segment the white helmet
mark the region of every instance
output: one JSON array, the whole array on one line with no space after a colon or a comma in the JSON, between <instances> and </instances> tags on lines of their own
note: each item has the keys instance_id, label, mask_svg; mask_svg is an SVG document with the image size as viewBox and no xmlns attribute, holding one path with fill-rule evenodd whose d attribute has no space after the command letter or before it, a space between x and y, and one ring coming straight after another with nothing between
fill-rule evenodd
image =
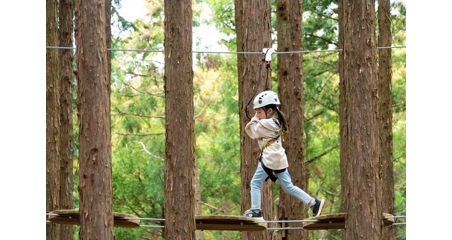
<instances>
[{"instance_id":1,"label":"white helmet","mask_svg":"<svg viewBox=\"0 0 452 240\"><path fill-rule=\"evenodd\" d=\"M271 104L280 105L280 102L278 97L276 93L270 90L259 93L255 98L254 101L254 109L260 108Z\"/></svg>"}]
</instances>

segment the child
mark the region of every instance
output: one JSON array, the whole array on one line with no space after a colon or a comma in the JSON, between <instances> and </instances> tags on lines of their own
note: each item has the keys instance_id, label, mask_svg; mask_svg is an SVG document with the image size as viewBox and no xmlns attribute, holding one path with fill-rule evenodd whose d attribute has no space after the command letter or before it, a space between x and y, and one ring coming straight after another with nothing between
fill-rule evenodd
<instances>
[{"instance_id":1,"label":"child","mask_svg":"<svg viewBox=\"0 0 452 240\"><path fill-rule=\"evenodd\" d=\"M288 131L285 116L277 107L280 103L277 94L272 91L264 91L256 96L254 100L254 107L256 114L245 127L246 133L253 139L258 139L258 143L261 150L258 167L251 181L251 208L244 212L243 216L250 217L262 217L262 213L260 208L261 204L261 187L265 180L269 178L274 182L278 180L283 190L309 206L315 217L320 215L324 204L324 200L319 200L313 198L301 189L292 183L291 178L287 169L288 165L287 158L285 150L282 146L281 138L284 132ZM276 111L278 118L277 120L274 115ZM272 175L274 171L276 176Z\"/></svg>"}]
</instances>

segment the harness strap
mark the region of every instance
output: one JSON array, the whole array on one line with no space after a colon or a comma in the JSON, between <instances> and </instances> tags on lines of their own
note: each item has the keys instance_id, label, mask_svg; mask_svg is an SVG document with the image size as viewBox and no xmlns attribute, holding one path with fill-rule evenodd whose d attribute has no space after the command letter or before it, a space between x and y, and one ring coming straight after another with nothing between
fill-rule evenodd
<instances>
[{"instance_id":1,"label":"harness strap","mask_svg":"<svg viewBox=\"0 0 452 240\"><path fill-rule=\"evenodd\" d=\"M280 136L282 140L284 137L284 132L280 126L279 130L279 135L275 138L270 139L270 140L265 143L264 144L261 149L262 152L266 147L267 147L273 143L278 140L278 139ZM275 122L279 127L280 125L279 122L275 119L272 120Z\"/></svg>"},{"instance_id":2,"label":"harness strap","mask_svg":"<svg viewBox=\"0 0 452 240\"><path fill-rule=\"evenodd\" d=\"M273 138L265 143L262 148L261 151L259 158L261 165L264 170L268 175L268 176L265 180L266 182L269 178L274 182L276 182L277 178L277 176L273 173L278 173L283 172L287 169L286 168L278 170L272 170L265 166L262 160L263 150L268 146L275 142L279 137L283 138L283 133L284 133L280 127L279 131L280 135L279 135L275 138ZM277 120L273 119L275 123L279 126L280 126L279 122Z\"/></svg>"},{"instance_id":3,"label":"harness strap","mask_svg":"<svg viewBox=\"0 0 452 240\"><path fill-rule=\"evenodd\" d=\"M277 176L273 173L280 173L285 171L286 169L286 168L278 170L274 170L270 169L264 165L263 161L260 159L262 159L262 155L259 160L261 165L264 170L268 175L268 176L265 180L266 182L269 178L274 182L276 182L277 178Z\"/></svg>"},{"instance_id":4,"label":"harness strap","mask_svg":"<svg viewBox=\"0 0 452 240\"><path fill-rule=\"evenodd\" d=\"M264 144L261 149L262 152L266 147L267 147L272 144L276 141L277 141L279 137L283 138L284 133L280 127L279 132L280 134L275 138L270 139L270 140L265 143Z\"/></svg>"}]
</instances>

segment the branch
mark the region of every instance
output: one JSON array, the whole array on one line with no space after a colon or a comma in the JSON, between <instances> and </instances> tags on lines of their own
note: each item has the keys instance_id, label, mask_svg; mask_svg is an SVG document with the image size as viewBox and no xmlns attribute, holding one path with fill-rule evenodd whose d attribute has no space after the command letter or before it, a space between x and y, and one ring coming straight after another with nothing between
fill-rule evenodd
<instances>
[{"instance_id":1,"label":"branch","mask_svg":"<svg viewBox=\"0 0 452 240\"><path fill-rule=\"evenodd\" d=\"M153 154L147 150L143 142L137 142L140 143L142 145L143 149L143 151L144 151L150 155L151 156L160 160L164 161L164 159L160 157Z\"/></svg>"},{"instance_id":2,"label":"branch","mask_svg":"<svg viewBox=\"0 0 452 240\"><path fill-rule=\"evenodd\" d=\"M304 163L309 164L322 157L335 149L339 147L339 145L337 145L328 150L313 158L306 161L306 162Z\"/></svg>"}]
</instances>

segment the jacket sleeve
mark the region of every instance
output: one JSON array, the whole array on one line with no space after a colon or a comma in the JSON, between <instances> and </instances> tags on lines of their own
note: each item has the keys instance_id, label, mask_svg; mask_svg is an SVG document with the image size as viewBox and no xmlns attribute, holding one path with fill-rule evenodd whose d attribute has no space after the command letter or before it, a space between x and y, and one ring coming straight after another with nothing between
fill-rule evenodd
<instances>
[{"instance_id":1,"label":"jacket sleeve","mask_svg":"<svg viewBox=\"0 0 452 240\"><path fill-rule=\"evenodd\" d=\"M254 116L250 121L245 127L245 130L248 135L253 139L260 138L266 138L271 137L274 133L275 130L273 129L271 123L274 121L268 122L270 123L265 122L266 120L267 119L261 120Z\"/></svg>"}]
</instances>

